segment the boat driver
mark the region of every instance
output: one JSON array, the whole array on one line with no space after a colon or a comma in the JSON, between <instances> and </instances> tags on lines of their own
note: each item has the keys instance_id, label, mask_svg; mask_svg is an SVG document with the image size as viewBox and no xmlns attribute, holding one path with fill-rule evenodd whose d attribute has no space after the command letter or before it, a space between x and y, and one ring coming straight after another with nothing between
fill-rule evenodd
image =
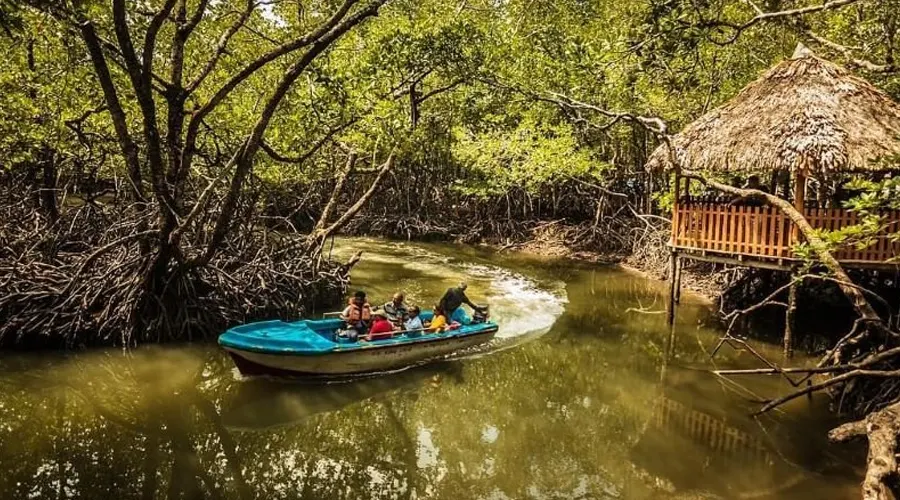
<instances>
[{"instance_id":1,"label":"boat driver","mask_svg":"<svg viewBox=\"0 0 900 500\"><path fill-rule=\"evenodd\" d=\"M463 324L468 324L469 320L464 311L460 306L466 304L476 311L482 311L486 308L475 304L466 296L465 291L467 288L467 282L461 281L458 286L447 290L439 302L438 308L444 312L450 322L457 322Z\"/></svg>"}]
</instances>

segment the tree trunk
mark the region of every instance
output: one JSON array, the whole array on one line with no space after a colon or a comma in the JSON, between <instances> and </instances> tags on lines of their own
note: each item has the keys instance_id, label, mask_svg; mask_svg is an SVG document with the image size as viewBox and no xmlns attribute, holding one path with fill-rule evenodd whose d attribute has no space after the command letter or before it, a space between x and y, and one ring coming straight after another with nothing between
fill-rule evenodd
<instances>
[{"instance_id":1,"label":"tree trunk","mask_svg":"<svg viewBox=\"0 0 900 500\"><path fill-rule=\"evenodd\" d=\"M127 119L115 88L107 62L94 26L91 22L83 22L79 27L91 58L95 74L100 84L112 121L119 145L125 160L130 186L130 191L135 201L142 202L145 198L142 182L138 149L129 132Z\"/></svg>"},{"instance_id":2,"label":"tree trunk","mask_svg":"<svg viewBox=\"0 0 900 500\"><path fill-rule=\"evenodd\" d=\"M862 496L864 500L895 500L900 497L900 476L897 465L897 436L900 431L900 403L896 403L876 412L871 413L863 420L842 425L832 430L829 434L831 441L842 442L858 436L867 436L869 443L869 448L866 473L862 486Z\"/></svg>"}]
</instances>

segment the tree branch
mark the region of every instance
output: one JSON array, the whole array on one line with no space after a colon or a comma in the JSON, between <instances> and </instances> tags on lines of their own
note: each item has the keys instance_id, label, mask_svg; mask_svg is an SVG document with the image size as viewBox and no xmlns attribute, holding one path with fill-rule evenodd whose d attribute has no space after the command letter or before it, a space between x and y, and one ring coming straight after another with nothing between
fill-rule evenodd
<instances>
[{"instance_id":1,"label":"tree branch","mask_svg":"<svg viewBox=\"0 0 900 500\"><path fill-rule=\"evenodd\" d=\"M394 160L394 152L392 151L367 190L354 204L350 206L344 214L328 227L313 232L309 237L307 247L308 252L316 252L328 237L342 227L362 209L378 188L383 178L391 171ZM327 221L324 217L331 214L323 212L322 216L317 223L317 228L321 222L322 227Z\"/></svg>"},{"instance_id":2,"label":"tree branch","mask_svg":"<svg viewBox=\"0 0 900 500\"><path fill-rule=\"evenodd\" d=\"M459 79L449 84L421 95L416 98L417 103L420 104L430 98L441 93L449 91L462 84L466 82L466 79Z\"/></svg>"},{"instance_id":3,"label":"tree branch","mask_svg":"<svg viewBox=\"0 0 900 500\"><path fill-rule=\"evenodd\" d=\"M153 70L153 57L156 47L156 39L159 31L165 21L171 13L178 0L166 0L163 6L152 18L145 33L144 44L142 52L142 72L145 79L149 83ZM115 0L115 3L121 3L123 0Z\"/></svg>"},{"instance_id":4,"label":"tree branch","mask_svg":"<svg viewBox=\"0 0 900 500\"><path fill-rule=\"evenodd\" d=\"M187 94L193 93L203 82L215 68L222 55L227 51L227 46L231 39L246 23L256 6L255 0L247 0L244 9L240 14L237 20L229 26L225 33L221 36L211 57L201 71L187 86L185 90Z\"/></svg>"},{"instance_id":5,"label":"tree branch","mask_svg":"<svg viewBox=\"0 0 900 500\"><path fill-rule=\"evenodd\" d=\"M331 129L306 152L298 157L291 157L280 154L276 151L264 140L261 143L261 149L270 157L274 160L279 162L286 163L303 164L317 152L337 134L360 120L357 116L350 120L336 127Z\"/></svg>"},{"instance_id":6,"label":"tree branch","mask_svg":"<svg viewBox=\"0 0 900 500\"><path fill-rule=\"evenodd\" d=\"M188 123L181 165L181 172L176 177L179 182L186 176L190 168L200 125L205 117L220 105L227 96L241 83L267 64L282 56L309 45L321 42L345 17L349 11L360 0L345 0L339 9L324 23L312 33L298 38L269 51L245 66L214 93L207 103L194 112ZM387 0L382 0L379 6Z\"/></svg>"},{"instance_id":7,"label":"tree branch","mask_svg":"<svg viewBox=\"0 0 900 500\"><path fill-rule=\"evenodd\" d=\"M798 31L808 39L823 46L838 52L845 58L850 65L870 72L886 74L897 71L896 65L892 64L878 64L866 59L857 58L851 48L834 42L823 37L808 29L797 26Z\"/></svg>"},{"instance_id":8,"label":"tree branch","mask_svg":"<svg viewBox=\"0 0 900 500\"><path fill-rule=\"evenodd\" d=\"M94 71L103 92L106 106L109 110L113 125L126 165L127 172L133 198L142 203L145 199L142 184L140 165L137 147L132 138L128 128L127 118L121 103L93 23L86 20L78 25L86 45L94 67Z\"/></svg>"},{"instance_id":9,"label":"tree branch","mask_svg":"<svg viewBox=\"0 0 900 500\"><path fill-rule=\"evenodd\" d=\"M797 8L773 12L764 12L757 6L750 1L751 5L757 13L754 17L741 24L722 21L709 21L703 24L708 27L724 27L733 30L733 34L726 41L714 42L721 45L732 43L738 39L743 32L762 22L792 18L823 11L834 10L859 2L867 0L829 0L820 4Z\"/></svg>"},{"instance_id":10,"label":"tree branch","mask_svg":"<svg viewBox=\"0 0 900 500\"><path fill-rule=\"evenodd\" d=\"M186 39L189 36L201 21L208 6L209 0L201 0L194 14L184 26L178 29L183 32Z\"/></svg>"},{"instance_id":11,"label":"tree branch","mask_svg":"<svg viewBox=\"0 0 900 500\"><path fill-rule=\"evenodd\" d=\"M322 232L336 205L347 179L351 174L358 158L356 151L351 151L348 156L347 163L344 169L340 174L336 181L334 188L330 197L311 232L310 240L315 235Z\"/></svg>"},{"instance_id":12,"label":"tree branch","mask_svg":"<svg viewBox=\"0 0 900 500\"><path fill-rule=\"evenodd\" d=\"M833 441L842 442L858 436L867 435L869 443L869 447L866 472L862 487L864 500L895 500L897 492L896 487L898 478L897 457L897 436L900 431L900 403L895 403L885 408L870 414L863 420L844 424L829 432L829 438Z\"/></svg>"}]
</instances>

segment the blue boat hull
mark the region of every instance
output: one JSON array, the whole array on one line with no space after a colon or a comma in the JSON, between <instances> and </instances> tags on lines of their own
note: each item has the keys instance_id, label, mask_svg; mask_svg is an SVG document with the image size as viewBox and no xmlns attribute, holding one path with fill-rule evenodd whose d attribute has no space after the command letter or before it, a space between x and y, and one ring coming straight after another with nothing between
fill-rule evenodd
<instances>
[{"instance_id":1,"label":"blue boat hull","mask_svg":"<svg viewBox=\"0 0 900 500\"><path fill-rule=\"evenodd\" d=\"M291 322L271 321L243 325L231 329L220 336L219 343L231 356L240 372L245 375L262 375L291 376L302 375L333 376L361 374L396 369L421 363L487 342L496 334L498 326L491 322L464 325L457 330L438 333L426 333L412 336L402 335L389 339L366 342L354 342L334 338L334 331L342 325L339 319Z\"/></svg>"}]
</instances>

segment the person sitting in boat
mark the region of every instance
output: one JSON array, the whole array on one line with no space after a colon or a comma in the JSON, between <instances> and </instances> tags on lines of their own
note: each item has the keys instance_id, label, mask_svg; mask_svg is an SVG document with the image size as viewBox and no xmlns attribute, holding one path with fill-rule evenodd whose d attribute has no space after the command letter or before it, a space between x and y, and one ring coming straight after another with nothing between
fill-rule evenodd
<instances>
[{"instance_id":1,"label":"person sitting in boat","mask_svg":"<svg viewBox=\"0 0 900 500\"><path fill-rule=\"evenodd\" d=\"M394 330L394 326L387 316L384 312L377 312L373 314L373 321L367 339L370 340L379 340L392 338Z\"/></svg>"},{"instance_id":2,"label":"person sitting in boat","mask_svg":"<svg viewBox=\"0 0 900 500\"><path fill-rule=\"evenodd\" d=\"M414 305L409 308L408 314L408 318L404 323L404 330L406 330L408 336L419 336L426 327L419 315L420 313L420 308Z\"/></svg>"},{"instance_id":3,"label":"person sitting in boat","mask_svg":"<svg viewBox=\"0 0 900 500\"><path fill-rule=\"evenodd\" d=\"M433 319L428 327L429 331L436 333L458 329L461 325L459 322L452 319L452 317L449 321L447 315L441 306L435 306Z\"/></svg>"},{"instance_id":4,"label":"person sitting in boat","mask_svg":"<svg viewBox=\"0 0 900 500\"><path fill-rule=\"evenodd\" d=\"M358 290L350 300L349 304L344 310L341 315L341 319L347 323L348 327L356 331L358 335L364 335L368 327L368 325L372 318L372 311L367 299L365 292Z\"/></svg>"},{"instance_id":5,"label":"person sitting in boat","mask_svg":"<svg viewBox=\"0 0 900 500\"><path fill-rule=\"evenodd\" d=\"M465 291L467 288L467 284L464 280L456 287L448 289L440 300L438 307L448 315L447 317L451 322L455 321L462 324L468 323L468 318L461 306L462 304L466 304L476 311L480 311L484 309L483 307L475 304L466 296Z\"/></svg>"},{"instance_id":6,"label":"person sitting in boat","mask_svg":"<svg viewBox=\"0 0 900 500\"><path fill-rule=\"evenodd\" d=\"M401 292L397 292L393 296L391 301L383 305L383 309L388 318L396 324L402 324L408 318L408 306L404 303L405 295Z\"/></svg>"}]
</instances>

